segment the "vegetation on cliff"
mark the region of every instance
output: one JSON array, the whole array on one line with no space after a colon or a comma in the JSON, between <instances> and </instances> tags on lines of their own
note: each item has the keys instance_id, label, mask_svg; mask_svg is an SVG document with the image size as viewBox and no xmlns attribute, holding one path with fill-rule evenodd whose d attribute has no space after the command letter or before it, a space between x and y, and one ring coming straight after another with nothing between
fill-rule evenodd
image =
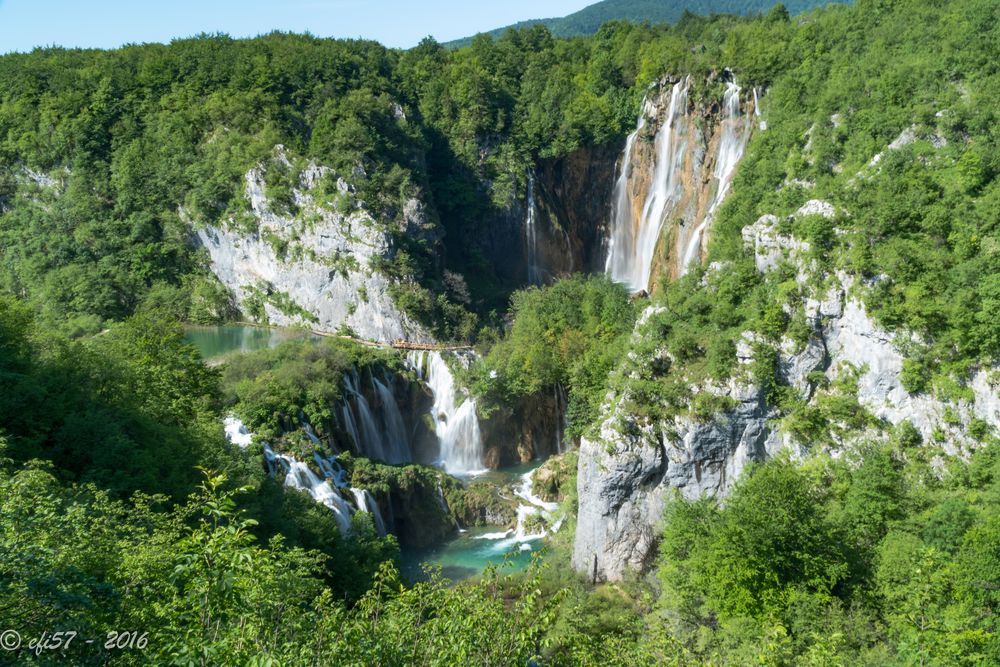
<instances>
[{"instance_id":1,"label":"vegetation on cliff","mask_svg":"<svg viewBox=\"0 0 1000 667\"><path fill-rule=\"evenodd\" d=\"M729 65L743 84L763 86L767 132L757 132L711 233L710 261L719 263L660 288L653 313L630 341L638 307L606 280L575 278L515 295L510 329L484 335L486 359L469 372L484 406L560 386L569 390L573 434L593 424L608 382L629 388L634 413L662 419L689 410L708 419L719 406L691 399L691 383L731 375L743 331L759 335L751 372L772 405L799 419L795 435L822 445L822 431L778 378L774 349L782 338L804 340L801 301L837 268L858 276L857 289L881 324L915 333L906 373L909 389L963 397L969 370L998 356L997 175L998 5L984 0L866 0L792 19L781 9L756 19L686 17L675 28L608 24L590 39L558 40L539 27L450 51L430 41L402 54L372 44L276 35L240 42L217 36L105 52L48 50L0 57L0 287L0 355L0 617L0 624L31 636L62 626L96 638L115 628L149 631L148 651L113 654L114 663L525 663L534 658L554 664L993 664L999 662L1000 462L995 436L984 424L970 431L982 447L967 461L926 446L908 423L834 461L818 451L801 462L775 460L752 470L727 502L677 500L668 506L656 578L591 590L563 568L449 588L439 580L406 588L394 573L396 542L378 538L368 518L356 515L351 537L342 536L328 510L266 476L258 460L226 443L219 424L225 401L243 401L254 427L277 435L303 413L322 423L339 391L334 382L351 363L391 363L377 354L300 344L231 365L226 390L163 317L209 320L226 315L227 301L187 243L188 215L206 222L241 212L240 177L282 143L296 158L321 160L352 180L388 226L396 222L402 195L426 197L446 235L442 267L429 245L401 240L393 271L440 314L444 267L467 275L470 307L486 314L506 297L479 245L499 210L517 196L533 159L619 139L632 124L646 86L666 74L692 73L703 95L713 74ZM776 214L782 231L809 242L807 281L789 263L762 277L744 249L741 231L765 213ZM350 472L380 494L427 487L436 471L357 462ZM817 419L845 423L858 414L844 386ZM812 198L831 201L835 215L786 217ZM81 664L106 664L110 656L82 648L68 655ZM453 511L491 510L479 490ZM268 182L272 196L288 205L287 179Z\"/></svg>"}]
</instances>

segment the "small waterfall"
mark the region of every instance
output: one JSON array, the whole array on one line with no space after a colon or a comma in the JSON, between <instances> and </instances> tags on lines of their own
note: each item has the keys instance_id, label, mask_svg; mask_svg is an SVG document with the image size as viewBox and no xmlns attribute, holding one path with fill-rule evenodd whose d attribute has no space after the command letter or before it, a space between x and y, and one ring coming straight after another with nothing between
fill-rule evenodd
<instances>
[{"instance_id":1,"label":"small waterfall","mask_svg":"<svg viewBox=\"0 0 1000 667\"><path fill-rule=\"evenodd\" d=\"M456 406L456 390L453 376L441 353L435 352L410 352L407 358L409 365L415 369L419 377L426 382L434 397L431 416L439 444L439 455L437 465L450 474L468 476L485 472L483 461L482 441L475 402L469 397Z\"/></svg>"},{"instance_id":2,"label":"small waterfall","mask_svg":"<svg viewBox=\"0 0 1000 667\"><path fill-rule=\"evenodd\" d=\"M358 509L372 515L374 525L377 531L378 535L384 537L387 533L386 527L384 522L378 505L373 495L367 489L350 488L355 499Z\"/></svg>"},{"instance_id":3,"label":"small waterfall","mask_svg":"<svg viewBox=\"0 0 1000 667\"><path fill-rule=\"evenodd\" d=\"M373 377L372 382L379 400L384 429L383 434L384 451L386 452L387 460L392 463L405 463L410 461L410 449L404 420L394 395L387 384Z\"/></svg>"},{"instance_id":4,"label":"small waterfall","mask_svg":"<svg viewBox=\"0 0 1000 667\"><path fill-rule=\"evenodd\" d=\"M537 207L535 197L535 180L534 173L529 170L528 175L527 206L527 214L525 226L525 238L527 251L528 271L528 283L532 285L541 285L541 273L538 265L537 248Z\"/></svg>"},{"instance_id":5,"label":"small waterfall","mask_svg":"<svg viewBox=\"0 0 1000 667\"><path fill-rule=\"evenodd\" d=\"M637 128L627 141L620 176L616 182L610 246L606 270L615 281L627 284L632 290L646 290L648 286L653 257L666 212L676 203L682 194L682 186L680 180L687 143L685 117L687 113L689 76L673 85L667 114L655 137L655 164L651 187L647 195L637 227L633 219L631 201L628 189L632 157L636 138L644 127L646 114L652 109L648 102L637 124Z\"/></svg>"},{"instance_id":6,"label":"small waterfall","mask_svg":"<svg viewBox=\"0 0 1000 667\"><path fill-rule=\"evenodd\" d=\"M767 129L767 123L761 116L759 100L758 87L753 87L754 116L758 121L758 128L763 131Z\"/></svg>"},{"instance_id":7,"label":"small waterfall","mask_svg":"<svg viewBox=\"0 0 1000 667\"><path fill-rule=\"evenodd\" d=\"M275 453L269 444L263 443L263 452L266 466L270 475L276 477L283 473L285 486L308 492L313 499L323 504L332 510L341 533L345 535L350 532L350 521L351 507L336 489L346 487L345 474L335 458L324 459L318 452L314 454L314 458L327 479L322 479L304 463L286 455ZM245 447L251 444L253 437L240 420L234 417L227 417L224 422L227 436L234 444ZM310 425L306 423L302 425L308 437L315 443L320 442Z\"/></svg>"},{"instance_id":8,"label":"small waterfall","mask_svg":"<svg viewBox=\"0 0 1000 667\"><path fill-rule=\"evenodd\" d=\"M270 474L276 476L281 472L285 473L284 486L308 492L313 499L332 510L341 533L345 535L350 532L350 521L351 507L328 480L321 479L304 463L286 455L275 453L268 444L264 444L264 450L265 460Z\"/></svg>"},{"instance_id":9,"label":"small waterfall","mask_svg":"<svg viewBox=\"0 0 1000 667\"><path fill-rule=\"evenodd\" d=\"M691 264L700 260L702 242L705 230L711 223L718 209L727 194L737 166L742 157L750 133L751 117L748 112L743 118L740 111L740 87L731 81L727 85L723 100L723 109L724 117L721 124L721 133L713 176L717 183L714 196L703 219L692 235L684 254L681 266L682 275L686 273Z\"/></svg>"},{"instance_id":10,"label":"small waterfall","mask_svg":"<svg viewBox=\"0 0 1000 667\"><path fill-rule=\"evenodd\" d=\"M242 449L250 445L252 441L252 436L247 429L243 422L235 416L227 416L224 420L224 430L228 440Z\"/></svg>"},{"instance_id":11,"label":"small waterfall","mask_svg":"<svg viewBox=\"0 0 1000 667\"><path fill-rule=\"evenodd\" d=\"M559 530L565 518L564 516L555 517L559 504L545 501L533 493L533 481L534 469L522 475L521 480L514 490L514 494L526 503L518 506L516 528L501 532L481 534L477 539L500 541L496 546L505 550L510 548L517 544L520 551L531 550L530 542L536 541ZM530 533L527 525L529 517L540 515L551 524L550 528Z\"/></svg>"},{"instance_id":12,"label":"small waterfall","mask_svg":"<svg viewBox=\"0 0 1000 667\"><path fill-rule=\"evenodd\" d=\"M395 397L386 383L370 375L372 393L378 399L377 410L373 410L367 398L360 390L361 377L355 368L351 373L344 376L344 385L347 392L341 412L344 429L352 438L358 451L366 457L392 464L410 463L410 450L404 421Z\"/></svg>"}]
</instances>

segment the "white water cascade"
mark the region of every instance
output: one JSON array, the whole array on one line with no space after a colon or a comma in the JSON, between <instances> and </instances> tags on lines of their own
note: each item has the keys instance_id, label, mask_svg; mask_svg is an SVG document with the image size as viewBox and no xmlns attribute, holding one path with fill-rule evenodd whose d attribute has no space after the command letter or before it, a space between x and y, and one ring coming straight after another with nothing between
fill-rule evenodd
<instances>
[{"instance_id":1,"label":"white water cascade","mask_svg":"<svg viewBox=\"0 0 1000 667\"><path fill-rule=\"evenodd\" d=\"M347 392L347 396L340 409L343 428L352 437L359 452L369 458L375 459L391 464L409 463L411 459L410 449L404 420L394 395L386 383L370 374L370 384L373 394L377 399L379 409L374 410L361 389L361 377L356 369L344 377L344 386Z\"/></svg>"},{"instance_id":2,"label":"white water cascade","mask_svg":"<svg viewBox=\"0 0 1000 667\"><path fill-rule=\"evenodd\" d=\"M274 452L270 445L265 443L263 449L267 469L273 477L283 473L285 486L305 491L317 502L321 503L332 510L341 533L347 535L350 531L350 518L352 507L339 491L348 487L354 498L358 510L370 513L379 536L386 536L387 530L375 497L368 490L349 487L346 472L334 457L323 457L318 451L313 453L313 458L324 478L316 474L307 464L287 455ZM253 437L241 420L233 416L227 416L224 421L225 432L230 442L244 448L252 443ZM309 423L303 422L302 427L308 438L318 446L321 442Z\"/></svg>"},{"instance_id":3,"label":"white water cascade","mask_svg":"<svg viewBox=\"0 0 1000 667\"><path fill-rule=\"evenodd\" d=\"M766 120L763 120L760 110L758 87L753 87L754 116L758 121L758 128L762 131L767 129L767 124Z\"/></svg>"},{"instance_id":4,"label":"white water cascade","mask_svg":"<svg viewBox=\"0 0 1000 667\"><path fill-rule=\"evenodd\" d=\"M264 456L271 474L277 476L280 470L285 473L284 486L305 491L316 501L332 510L341 533L347 535L350 531L350 521L351 507L329 480L320 478L308 465L287 455L275 453L268 444L264 444Z\"/></svg>"},{"instance_id":5,"label":"white water cascade","mask_svg":"<svg viewBox=\"0 0 1000 667\"><path fill-rule=\"evenodd\" d=\"M528 272L528 283L532 285L538 285L542 283L541 272L538 262L537 243L537 206L535 198L535 178L533 172L529 171L528 176L527 205L527 215L525 225L525 237L527 250Z\"/></svg>"},{"instance_id":6,"label":"white water cascade","mask_svg":"<svg viewBox=\"0 0 1000 667\"><path fill-rule=\"evenodd\" d=\"M355 499L357 507L362 511L371 514L376 529L379 536L385 536L387 532L379 507L373 495L368 490L351 487L351 491Z\"/></svg>"},{"instance_id":7,"label":"white water cascade","mask_svg":"<svg viewBox=\"0 0 1000 667\"><path fill-rule=\"evenodd\" d=\"M514 494L524 502L517 507L517 522L515 528L500 532L487 533L479 536L476 539L497 541L497 549L505 551L517 544L520 551L532 550L531 543L559 530L566 517L555 515L559 508L558 504L544 501L533 492L533 481L534 469L522 475L521 480L514 489ZM529 533L528 518L540 515L549 526Z\"/></svg>"},{"instance_id":8,"label":"white water cascade","mask_svg":"<svg viewBox=\"0 0 1000 667\"><path fill-rule=\"evenodd\" d=\"M440 352L420 352L409 352L407 359L409 365L416 370L418 377L426 382L434 397L433 405L430 413L439 444L439 456L436 464L450 474L460 476L471 476L485 472L482 441L475 402L472 398L466 398L458 405L454 379L446 362Z\"/></svg>"},{"instance_id":9,"label":"white water cascade","mask_svg":"<svg viewBox=\"0 0 1000 667\"><path fill-rule=\"evenodd\" d=\"M704 217L692 235L684 254L681 266L682 275L686 273L691 264L701 260L701 247L705 229L711 224L719 207L728 193L736 168L742 157L750 134L751 118L750 112L740 115L740 87L731 81L727 85L723 99L723 118L721 122L721 132L713 176L716 182L715 193Z\"/></svg>"},{"instance_id":10,"label":"white water cascade","mask_svg":"<svg viewBox=\"0 0 1000 667\"><path fill-rule=\"evenodd\" d=\"M624 283L634 290L644 290L648 288L653 256L668 206L676 203L682 194L680 178L687 144L685 117L687 113L689 76L673 85L667 114L655 137L655 166L651 185L638 221L633 220L631 201L628 190L632 158L636 140L645 125L647 113L655 112L655 106L647 101L637 123L637 130L628 138L620 174L615 186L613 217L611 224L611 235L606 270L616 282Z\"/></svg>"}]
</instances>

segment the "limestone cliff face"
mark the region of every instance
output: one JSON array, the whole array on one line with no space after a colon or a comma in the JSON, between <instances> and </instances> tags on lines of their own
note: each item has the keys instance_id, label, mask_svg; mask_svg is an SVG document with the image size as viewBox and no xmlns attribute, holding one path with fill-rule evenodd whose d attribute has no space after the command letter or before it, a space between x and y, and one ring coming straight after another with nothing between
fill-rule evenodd
<instances>
[{"instance_id":1,"label":"limestone cliff face","mask_svg":"<svg viewBox=\"0 0 1000 667\"><path fill-rule=\"evenodd\" d=\"M212 271L233 295L243 313L265 318L268 323L281 326L302 325L330 333L346 329L360 337L386 343L395 340L430 341L432 336L398 310L390 295L391 280L378 271L379 263L392 259L394 250L386 226L373 218L356 200L352 187L341 179L337 181L338 198L347 205L335 208L320 202L314 190L329 170L314 164L303 172L293 195L298 212L294 215L276 212L276 206L265 196L263 167L247 172L245 193L250 205L250 217L243 221L230 220L219 226L207 226L197 230L198 241L208 251ZM409 201L404 208L404 218L416 228L423 214L419 202Z\"/></svg>"},{"instance_id":2,"label":"limestone cliff face","mask_svg":"<svg viewBox=\"0 0 1000 667\"><path fill-rule=\"evenodd\" d=\"M613 146L581 147L563 158L540 161L536 169L535 182L538 213L538 238L537 257L545 280L577 272L603 271L604 255L603 239L606 228L614 178L615 163L618 157L618 148Z\"/></svg>"},{"instance_id":3,"label":"limestone cliff face","mask_svg":"<svg viewBox=\"0 0 1000 667\"><path fill-rule=\"evenodd\" d=\"M703 384L692 388L695 394L705 392L725 399L726 408L704 422L687 415L656 423L628 412L628 392L609 394L604 406L604 419L598 436L581 442L578 469L579 513L573 559L574 568L597 581L621 579L627 570L649 567L665 503L674 491L688 498L727 493L748 462L763 460L785 447L802 454L792 435L781 431L777 412L768 405L763 392L738 370L725 385ZM928 395L912 395L903 388L902 376L904 355L899 348L906 336L885 331L868 314L858 295L854 278L838 273L826 291L806 299L802 305L812 334L804 346L785 339L777 346L778 370L783 380L805 400L813 400L817 371L834 381L848 373L856 380L858 402L887 428L909 420L929 443L936 443L949 453L961 455L976 444L968 429L975 419L1000 427L1000 402L994 369L980 368L970 378L971 400L947 401ZM809 245L778 233L774 216L765 216L744 230L744 240L760 271L769 271L786 259L800 265L799 279L803 284L811 268L802 255ZM741 368L749 364L762 339L747 331L736 348ZM806 204L796 215L833 215L833 207L818 200ZM644 324L658 313L653 307L640 318L634 336L649 336Z\"/></svg>"}]
</instances>

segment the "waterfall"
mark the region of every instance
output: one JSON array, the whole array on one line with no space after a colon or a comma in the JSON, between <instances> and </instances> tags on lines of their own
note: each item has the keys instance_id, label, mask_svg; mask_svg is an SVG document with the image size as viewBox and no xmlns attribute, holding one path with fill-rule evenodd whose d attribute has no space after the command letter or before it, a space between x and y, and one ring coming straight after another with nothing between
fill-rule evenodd
<instances>
[{"instance_id":1,"label":"waterfall","mask_svg":"<svg viewBox=\"0 0 1000 667\"><path fill-rule=\"evenodd\" d=\"M689 76L673 85L667 115L655 136L655 162L653 178L637 226L633 220L631 201L628 190L632 158L636 139L645 125L645 115L650 109L648 102L638 122L636 131L628 137L620 175L615 186L613 217L611 224L611 238L606 270L616 282L624 283L634 290L644 290L648 288L653 256L666 212L677 202L683 193L680 180L687 143L685 117L687 113Z\"/></svg>"},{"instance_id":2,"label":"waterfall","mask_svg":"<svg viewBox=\"0 0 1000 667\"><path fill-rule=\"evenodd\" d=\"M304 463L286 455L275 453L268 444L264 444L264 456L270 474L276 476L281 472L285 473L284 486L305 491L316 501L324 505L333 511L335 519L342 534L346 536L350 531L350 519L351 507L328 480L322 479Z\"/></svg>"},{"instance_id":3,"label":"waterfall","mask_svg":"<svg viewBox=\"0 0 1000 667\"><path fill-rule=\"evenodd\" d=\"M377 531L378 535L384 537L387 533L386 527L384 522L378 505L373 495L367 489L351 488L351 491L355 499L358 509L372 515L374 525Z\"/></svg>"},{"instance_id":4,"label":"waterfall","mask_svg":"<svg viewBox=\"0 0 1000 667\"><path fill-rule=\"evenodd\" d=\"M252 441L252 437L243 422L235 416L227 416L224 420L224 430L228 440L242 449L250 445Z\"/></svg>"},{"instance_id":5,"label":"waterfall","mask_svg":"<svg viewBox=\"0 0 1000 667\"><path fill-rule=\"evenodd\" d=\"M527 205L527 216L525 226L528 268L528 283L532 285L541 284L541 273L538 265L537 248L537 209L535 197L535 180L533 172L529 171L528 176Z\"/></svg>"},{"instance_id":6,"label":"waterfall","mask_svg":"<svg viewBox=\"0 0 1000 667\"><path fill-rule=\"evenodd\" d=\"M341 408L344 429L354 441L358 452L369 458L392 464L410 463L410 450L404 421L401 412L393 394L386 383L370 375L370 384L372 391L378 402L377 410L373 410L371 405L360 389L361 379L357 369L344 376L344 384L347 394Z\"/></svg>"},{"instance_id":7,"label":"waterfall","mask_svg":"<svg viewBox=\"0 0 1000 667\"><path fill-rule=\"evenodd\" d=\"M275 477L283 473L285 486L307 492L316 501L331 509L342 535L350 533L351 505L340 495L339 489L347 487L346 474L335 457L324 458L319 452L313 452L313 458L325 477L321 478L307 464L287 455L275 453L269 444L263 443L263 453L268 473ZM224 420L226 434L230 441L241 447L249 446L254 438L238 418L230 416ZM320 444L320 440L310 425L303 421L302 427L308 438L315 444ZM376 526L380 525L381 517L377 517ZM385 536L383 525L380 535Z\"/></svg>"},{"instance_id":8,"label":"waterfall","mask_svg":"<svg viewBox=\"0 0 1000 667\"><path fill-rule=\"evenodd\" d=\"M767 122L761 118L759 100L758 87L753 87L754 115L758 122L758 128L763 131L767 129Z\"/></svg>"},{"instance_id":9,"label":"waterfall","mask_svg":"<svg viewBox=\"0 0 1000 667\"><path fill-rule=\"evenodd\" d=\"M751 117L749 113L742 117L740 111L740 87L731 81L727 85L723 100L723 110L724 116L721 123L721 132L713 176L716 182L715 194L702 221L691 236L681 264L681 274L685 274L691 264L700 260L702 242L705 230L711 223L719 207L727 194L737 166L742 157L750 132Z\"/></svg>"},{"instance_id":10,"label":"waterfall","mask_svg":"<svg viewBox=\"0 0 1000 667\"><path fill-rule=\"evenodd\" d=\"M391 463L402 463L409 462L411 458L408 439L405 424L397 402L393 393L385 383L373 377L372 382L379 400L384 428L383 433L384 450L386 454L386 460Z\"/></svg>"},{"instance_id":11,"label":"waterfall","mask_svg":"<svg viewBox=\"0 0 1000 667\"><path fill-rule=\"evenodd\" d=\"M526 502L519 505L516 512L517 522L515 528L501 532L487 533L479 536L475 539L499 541L496 546L505 550L510 548L517 544L520 551L531 550L530 542L538 540L559 530L565 518L564 516L555 517L559 504L545 501L533 493L533 483L534 469L522 475L520 482L514 489L514 495ZM551 524L549 529L542 529L536 532L529 532L527 524L529 518L540 515Z\"/></svg>"},{"instance_id":12,"label":"waterfall","mask_svg":"<svg viewBox=\"0 0 1000 667\"><path fill-rule=\"evenodd\" d=\"M456 390L453 376L440 352L410 352L406 361L416 370L418 377L424 380L434 396L430 415L439 444L438 466L453 475L468 476L484 472L482 442L475 401L468 397L456 406Z\"/></svg>"}]
</instances>

